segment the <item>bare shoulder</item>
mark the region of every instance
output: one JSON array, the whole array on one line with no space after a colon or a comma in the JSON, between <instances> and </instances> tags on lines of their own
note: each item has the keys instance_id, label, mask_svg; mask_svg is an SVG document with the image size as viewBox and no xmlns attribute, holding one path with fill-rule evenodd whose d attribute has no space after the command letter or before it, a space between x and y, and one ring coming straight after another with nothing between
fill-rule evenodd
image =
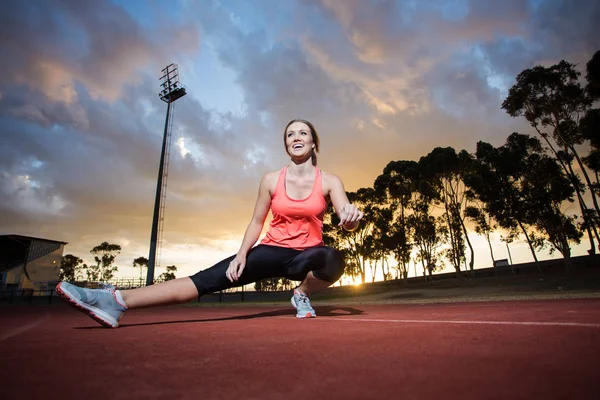
<instances>
[{"instance_id":1,"label":"bare shoulder","mask_svg":"<svg viewBox=\"0 0 600 400\"><path fill-rule=\"evenodd\" d=\"M337 188L343 188L343 184L342 181L337 175L323 171L321 171L322 173L323 189L324 193L328 194L333 190Z\"/></svg>"},{"instance_id":2,"label":"bare shoulder","mask_svg":"<svg viewBox=\"0 0 600 400\"><path fill-rule=\"evenodd\" d=\"M263 177L263 181L265 181L269 182L273 180L276 180L278 176L280 171L272 171L265 173Z\"/></svg>"},{"instance_id":3,"label":"bare shoulder","mask_svg":"<svg viewBox=\"0 0 600 400\"><path fill-rule=\"evenodd\" d=\"M333 184L337 183L341 183L341 179L336 175L335 174L323 171L321 171L324 182L325 181L328 183L333 183Z\"/></svg>"},{"instance_id":4,"label":"bare shoulder","mask_svg":"<svg viewBox=\"0 0 600 400\"><path fill-rule=\"evenodd\" d=\"M265 173L261 181L261 188L266 189L272 194L274 191L277 184L277 181L279 174L280 171L273 171Z\"/></svg>"}]
</instances>

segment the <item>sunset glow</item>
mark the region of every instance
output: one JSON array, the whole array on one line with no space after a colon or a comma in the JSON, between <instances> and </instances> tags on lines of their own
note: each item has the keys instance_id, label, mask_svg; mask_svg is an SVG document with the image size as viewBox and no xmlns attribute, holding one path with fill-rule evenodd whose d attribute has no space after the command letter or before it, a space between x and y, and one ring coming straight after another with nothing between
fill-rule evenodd
<instances>
[{"instance_id":1,"label":"sunset glow","mask_svg":"<svg viewBox=\"0 0 600 400\"><path fill-rule=\"evenodd\" d=\"M178 277L192 274L236 252L251 216L260 179L266 172L281 169L288 161L281 139L283 126L294 117L313 121L321 137L320 167L341 177L348 191L370 186L391 160L417 160L439 145L474 152L478 140L500 146L512 132L536 134L523 118L511 118L500 108L519 71L538 65L550 65L564 59L582 66L600 46L599 2L588 0L578 2L576 7L565 1L486 1L462 2L275 0L248 2L235 0L152 2L99 0L75 7L69 1L36 1L4 3L5 24L0 24L0 116L3 128L0 143L0 220L2 233L26 235L68 242L64 252L91 261L90 249L105 241L122 245L122 253L117 257L118 277L136 277L140 272L131 266L134 258L148 255L152 217L166 106L158 97L160 72L167 64L176 63L188 94L175 107L160 267L176 264ZM490 267L491 260L485 239L473 233L470 237L476 246L476 267ZM531 262L531 254L522 240L510 245L513 262ZM497 258L509 258L499 231L493 235ZM585 254L586 244L573 247L573 255ZM422 268L411 265L409 276L422 274Z\"/></svg>"}]
</instances>

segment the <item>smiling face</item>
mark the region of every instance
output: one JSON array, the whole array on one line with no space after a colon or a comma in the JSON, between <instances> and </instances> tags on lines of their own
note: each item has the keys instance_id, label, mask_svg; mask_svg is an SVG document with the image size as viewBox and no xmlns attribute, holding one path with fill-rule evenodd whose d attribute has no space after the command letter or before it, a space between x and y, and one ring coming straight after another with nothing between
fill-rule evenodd
<instances>
[{"instance_id":1,"label":"smiling face","mask_svg":"<svg viewBox=\"0 0 600 400\"><path fill-rule=\"evenodd\" d=\"M286 129L286 147L288 154L292 157L302 157L310 154L314 146L311 130L305 123L299 122L294 122Z\"/></svg>"},{"instance_id":2,"label":"smiling face","mask_svg":"<svg viewBox=\"0 0 600 400\"><path fill-rule=\"evenodd\" d=\"M284 132L284 141L287 153L293 160L303 160L313 156L313 165L316 165L316 155L313 153L318 152L319 142L318 137L314 128L310 122L301 120L294 120L289 123Z\"/></svg>"}]
</instances>

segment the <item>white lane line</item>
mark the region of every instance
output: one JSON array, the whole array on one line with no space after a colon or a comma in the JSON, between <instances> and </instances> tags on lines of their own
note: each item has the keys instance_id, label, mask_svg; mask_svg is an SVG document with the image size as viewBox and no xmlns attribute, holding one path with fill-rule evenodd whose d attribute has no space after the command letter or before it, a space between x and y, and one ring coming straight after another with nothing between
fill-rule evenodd
<instances>
[{"instance_id":1,"label":"white lane line","mask_svg":"<svg viewBox=\"0 0 600 400\"><path fill-rule=\"evenodd\" d=\"M514 325L537 326L570 326L577 327L600 328L600 323L561 322L552 322L506 321L456 320L423 320L401 319L374 319L358 318L354 319L348 318L326 318L321 317L316 320L341 321L364 322L400 323L418 323L441 324L468 324L491 325Z\"/></svg>"},{"instance_id":2,"label":"white lane line","mask_svg":"<svg viewBox=\"0 0 600 400\"><path fill-rule=\"evenodd\" d=\"M0 336L0 342L1 342L11 337L15 336L33 328L39 325L49 318L49 314L46 314L46 315L30 323L25 325L18 328L16 328Z\"/></svg>"}]
</instances>

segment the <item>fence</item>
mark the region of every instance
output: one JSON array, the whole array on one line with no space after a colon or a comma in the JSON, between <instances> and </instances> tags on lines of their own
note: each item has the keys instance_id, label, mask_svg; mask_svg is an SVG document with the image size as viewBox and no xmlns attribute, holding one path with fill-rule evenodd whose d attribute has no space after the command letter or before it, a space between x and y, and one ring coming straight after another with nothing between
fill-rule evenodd
<instances>
[{"instance_id":1,"label":"fence","mask_svg":"<svg viewBox=\"0 0 600 400\"><path fill-rule=\"evenodd\" d=\"M244 290L243 286L203 296L196 301L203 303L267 302L272 301L288 301L290 295L289 291L261 292ZM32 289L16 289L0 291L0 302L36 304L51 304L57 296L55 289L57 282L44 282L39 284L40 288ZM474 276L480 278L504 277L517 275L534 277L540 274L534 262L513 265L479 269L474 270ZM363 294L388 290L393 287L402 283L401 279L363 284L359 287L353 286L340 286L330 287L322 293L317 294L317 297L330 295L339 296L352 295L356 292ZM596 271L600 266L600 261L590 256L572 257L573 270L568 274L577 275L587 271ZM408 278L406 282L410 282L412 287L423 285L429 285L431 280L439 282L456 280L457 274L453 273L442 273L427 277L422 276ZM565 273L564 261L560 259L539 261L544 276L559 275ZM145 280L137 278L119 278L107 282L119 289L129 289L145 286ZM76 282L77 286L92 288L100 287L99 282ZM464 271L461 271L461 277L471 276Z\"/></svg>"},{"instance_id":2,"label":"fence","mask_svg":"<svg viewBox=\"0 0 600 400\"><path fill-rule=\"evenodd\" d=\"M9 304L35 304L51 304L57 296L57 294L54 288L42 289L38 290L28 289L11 290L0 291L0 302L5 302Z\"/></svg>"},{"instance_id":3,"label":"fence","mask_svg":"<svg viewBox=\"0 0 600 400\"><path fill-rule=\"evenodd\" d=\"M35 289L26 288L22 289L14 288L9 288L6 290L0 290L0 303L17 304L52 304L58 296L55 288L58 282L36 282ZM242 287L238 287L203 296L202 302L231 302L229 301L242 302L246 301L248 292ZM127 290L146 286L145 280L136 278L121 278L111 280L105 283L113 285L116 289ZM101 288L103 284L98 282L80 281L82 282L73 282L76 286L87 288ZM155 283L159 283L163 280L155 280Z\"/></svg>"}]
</instances>

